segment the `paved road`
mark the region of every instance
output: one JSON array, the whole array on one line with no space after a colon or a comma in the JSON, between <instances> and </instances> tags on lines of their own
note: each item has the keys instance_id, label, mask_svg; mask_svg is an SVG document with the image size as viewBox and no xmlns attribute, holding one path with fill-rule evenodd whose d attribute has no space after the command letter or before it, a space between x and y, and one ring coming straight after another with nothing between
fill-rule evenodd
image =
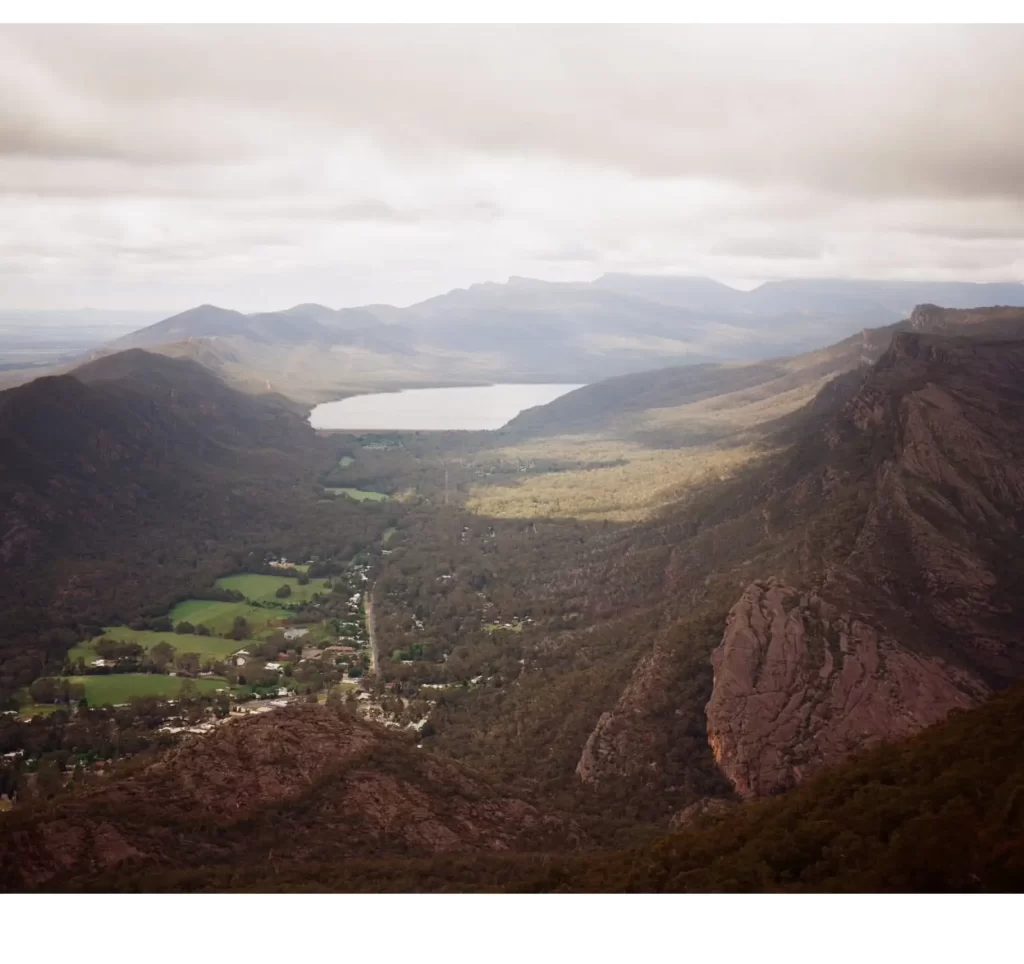
<instances>
[{"instance_id":1,"label":"paved road","mask_svg":"<svg viewBox=\"0 0 1024 964\"><path fill-rule=\"evenodd\" d=\"M378 671L378 642L375 630L373 605L372 600L372 589L364 594L364 606L367 618L367 627L371 648L371 670L375 675Z\"/></svg>"}]
</instances>

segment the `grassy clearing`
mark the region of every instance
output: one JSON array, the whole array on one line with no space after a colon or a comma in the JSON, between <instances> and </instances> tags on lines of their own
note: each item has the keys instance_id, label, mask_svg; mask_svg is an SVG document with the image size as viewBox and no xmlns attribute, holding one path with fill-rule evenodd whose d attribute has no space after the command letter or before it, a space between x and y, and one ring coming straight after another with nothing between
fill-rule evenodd
<instances>
[{"instance_id":1,"label":"grassy clearing","mask_svg":"<svg viewBox=\"0 0 1024 964\"><path fill-rule=\"evenodd\" d=\"M275 624L291 615L290 611L275 606L267 608L250 604L273 602L281 585L288 584L293 592L287 601L298 603L309 601L315 593L327 591L324 579L311 579L307 585L300 585L294 577L283 577L255 574L240 574L217 580L217 586L242 592L247 600L240 602L222 602L209 600L189 599L175 606L168 615L175 624L182 621L205 625L214 635L207 636L136 630L123 626L105 627L102 637L74 646L67 655L72 662L80 658L90 662L98 657L94 645L99 638L106 638L140 643L146 651L159 642L168 642L179 652L195 652L205 659L223 659L238 649L243 644L235 640L225 639L220 635L230 630L239 615L249 623L253 635L265 634Z\"/></svg>"},{"instance_id":2,"label":"grassy clearing","mask_svg":"<svg viewBox=\"0 0 1024 964\"><path fill-rule=\"evenodd\" d=\"M101 676L80 676L70 677L71 682L83 684L85 688L86 698L90 706L114 705L128 702L135 697L153 696L171 698L178 696L185 678L154 674L114 674ZM221 678L205 678L192 681L199 693L206 694L229 688L227 681Z\"/></svg>"},{"instance_id":3,"label":"grassy clearing","mask_svg":"<svg viewBox=\"0 0 1024 964\"><path fill-rule=\"evenodd\" d=\"M166 642L175 647L178 653L195 652L205 659L223 659L243 645L237 641L212 636L136 630L123 626L104 627L103 635L76 646L69 651L68 658L72 661L82 658L88 662L97 658L95 643L102 638L139 643L147 651L160 642Z\"/></svg>"},{"instance_id":4,"label":"grassy clearing","mask_svg":"<svg viewBox=\"0 0 1024 964\"><path fill-rule=\"evenodd\" d=\"M190 599L176 605L169 614L172 622L186 621L195 625L201 623L215 633L223 634L232 628L235 618L242 616L247 620L254 634L266 629L271 623L288 618L291 614L285 609L256 607L246 601L238 602L222 602Z\"/></svg>"},{"instance_id":5,"label":"grassy clearing","mask_svg":"<svg viewBox=\"0 0 1024 964\"><path fill-rule=\"evenodd\" d=\"M25 720L29 720L37 716L49 716L59 708L55 705L45 704L30 704L20 706L18 714L20 719Z\"/></svg>"},{"instance_id":6,"label":"grassy clearing","mask_svg":"<svg viewBox=\"0 0 1024 964\"><path fill-rule=\"evenodd\" d=\"M477 463L486 468L487 460L522 461L553 459L590 463L620 461L624 463L606 467L563 471L525 477L522 481L507 485L474 484L466 501L467 508L480 514L505 518L575 518L585 520L637 521L685 495L687 491L729 475L749 461L764 453L753 445L711 445L682 448L652 449L635 443L582 436L543 440L505 448L489 453Z\"/></svg>"},{"instance_id":7,"label":"grassy clearing","mask_svg":"<svg viewBox=\"0 0 1024 964\"><path fill-rule=\"evenodd\" d=\"M366 501L386 501L388 498L387 494L368 490L362 490L348 487L340 488L333 487L324 490L333 495L338 495L345 496L359 502Z\"/></svg>"},{"instance_id":8,"label":"grassy clearing","mask_svg":"<svg viewBox=\"0 0 1024 964\"><path fill-rule=\"evenodd\" d=\"M831 374L788 389L780 387L788 382L783 378L745 390L726 393L680 406L648 409L634 419L634 430L663 434L667 430L687 435L723 436L754 429L766 422L787 415L811 401L831 379Z\"/></svg>"},{"instance_id":9,"label":"grassy clearing","mask_svg":"<svg viewBox=\"0 0 1024 964\"><path fill-rule=\"evenodd\" d=\"M266 575L244 573L221 578L216 581L217 587L240 592L251 602L275 602L276 593L282 585L289 585L292 594L284 601L292 603L309 601L315 593L328 592L325 579L311 579L307 585L300 585L297 579Z\"/></svg>"}]
</instances>

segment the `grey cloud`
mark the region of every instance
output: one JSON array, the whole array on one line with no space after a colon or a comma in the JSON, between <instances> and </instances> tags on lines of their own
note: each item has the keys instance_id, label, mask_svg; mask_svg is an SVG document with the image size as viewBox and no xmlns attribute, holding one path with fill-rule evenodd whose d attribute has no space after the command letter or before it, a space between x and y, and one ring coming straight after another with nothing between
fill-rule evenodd
<instances>
[{"instance_id":1,"label":"grey cloud","mask_svg":"<svg viewBox=\"0 0 1024 964\"><path fill-rule=\"evenodd\" d=\"M8 27L0 27L0 259L7 295L30 306L51 297L116 299L131 306L209 301L231 296L277 303L400 301L515 273L575 281L604 268L702 273L737 281L803 274L1015 278L1024 273L1018 242L1024 235L1024 31L1019 27L165 27Z\"/></svg>"},{"instance_id":2,"label":"grey cloud","mask_svg":"<svg viewBox=\"0 0 1024 964\"><path fill-rule=\"evenodd\" d=\"M598 263L601 259L601 253L596 249L579 244L569 244L559 248L540 252L537 256L538 260L552 262L587 263Z\"/></svg>"},{"instance_id":3,"label":"grey cloud","mask_svg":"<svg viewBox=\"0 0 1024 964\"><path fill-rule=\"evenodd\" d=\"M501 215L501 208L488 202L476 202L461 204L439 204L434 206L406 207L400 208L380 199L369 198L350 202L334 203L313 199L301 203L287 202L265 208L263 212L269 216L344 222L359 222L374 221L412 224L432 220L476 220L489 221Z\"/></svg>"},{"instance_id":4,"label":"grey cloud","mask_svg":"<svg viewBox=\"0 0 1024 964\"><path fill-rule=\"evenodd\" d=\"M774 237L747 237L731 238L712 247L715 254L771 260L816 259L822 256L824 248L822 242L794 237L778 236Z\"/></svg>"},{"instance_id":5,"label":"grey cloud","mask_svg":"<svg viewBox=\"0 0 1024 964\"><path fill-rule=\"evenodd\" d=\"M648 176L725 177L744 184L799 183L855 195L950 193L1024 195L1024 170L1018 161L1024 141L1024 61L1018 27L537 27L7 28L3 36L20 54L7 69L9 91L20 67L32 96L25 107L13 94L4 98L0 139L6 150L157 161L164 157L220 161L265 149L267 136L291 131L297 139L356 131L400 152L422 154L453 149L510 155L539 154ZM189 125L201 105L205 123Z\"/></svg>"}]
</instances>

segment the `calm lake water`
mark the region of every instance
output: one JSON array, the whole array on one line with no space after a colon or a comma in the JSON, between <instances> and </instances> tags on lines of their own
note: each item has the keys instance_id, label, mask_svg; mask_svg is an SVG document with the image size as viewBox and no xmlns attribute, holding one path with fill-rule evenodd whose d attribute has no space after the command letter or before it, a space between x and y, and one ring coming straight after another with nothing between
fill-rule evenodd
<instances>
[{"instance_id":1,"label":"calm lake water","mask_svg":"<svg viewBox=\"0 0 1024 964\"><path fill-rule=\"evenodd\" d=\"M497 384L486 386L420 389L357 396L316 406L310 414L310 423L315 429L424 431L431 430L492 430L500 428L520 412L528 408L545 404L581 386L574 384Z\"/></svg>"}]
</instances>

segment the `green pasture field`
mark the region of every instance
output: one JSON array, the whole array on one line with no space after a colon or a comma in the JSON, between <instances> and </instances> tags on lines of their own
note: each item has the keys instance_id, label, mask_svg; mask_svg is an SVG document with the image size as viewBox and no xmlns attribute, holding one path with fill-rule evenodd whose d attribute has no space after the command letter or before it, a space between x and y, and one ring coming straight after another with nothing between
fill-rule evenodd
<instances>
[{"instance_id":1,"label":"green pasture field","mask_svg":"<svg viewBox=\"0 0 1024 964\"><path fill-rule=\"evenodd\" d=\"M169 615L174 624L184 620L194 625L202 623L215 634L222 634L230 631L237 617L242 616L247 620L254 634L266 628L270 623L288 618L291 614L286 609L255 607L247 601L233 602L222 602L207 600L188 599L174 607Z\"/></svg>"},{"instance_id":2,"label":"green pasture field","mask_svg":"<svg viewBox=\"0 0 1024 964\"><path fill-rule=\"evenodd\" d=\"M286 584L291 587L291 594L284 602L308 602L314 594L328 591L325 585L326 580L322 578L310 579L308 585L299 585L297 578L245 573L221 578L216 581L217 587L241 592L250 602L275 602L277 589Z\"/></svg>"},{"instance_id":3,"label":"green pasture field","mask_svg":"<svg viewBox=\"0 0 1024 964\"><path fill-rule=\"evenodd\" d=\"M184 678L157 674L112 674L91 676L74 676L69 678L72 683L79 683L85 686L86 698L90 706L115 705L129 702L132 698L150 696L172 698L178 695L184 682ZM202 678L192 680L199 694L209 694L230 686L223 678Z\"/></svg>"},{"instance_id":4,"label":"green pasture field","mask_svg":"<svg viewBox=\"0 0 1024 964\"><path fill-rule=\"evenodd\" d=\"M204 636L192 634L179 634L172 632L163 632L134 630L124 626L104 627L103 635L76 646L69 651L68 658L73 662L79 658L90 662L98 657L95 648L95 642L104 638L120 641L140 643L147 652L155 645L161 642L166 642L175 647L177 653L192 652L198 653L204 659L223 659L244 645L237 641L214 636Z\"/></svg>"}]
</instances>

